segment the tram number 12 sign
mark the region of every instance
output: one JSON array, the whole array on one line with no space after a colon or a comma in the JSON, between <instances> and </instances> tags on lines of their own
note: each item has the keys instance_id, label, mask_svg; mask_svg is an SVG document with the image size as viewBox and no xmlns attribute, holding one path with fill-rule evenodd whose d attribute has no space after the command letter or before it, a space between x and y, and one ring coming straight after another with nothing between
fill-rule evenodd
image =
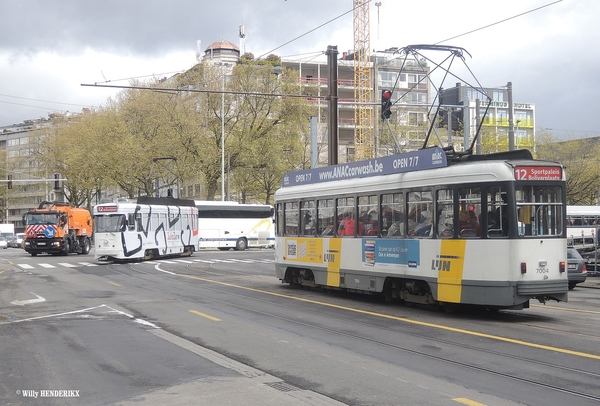
<instances>
[{"instance_id":1,"label":"tram number 12 sign","mask_svg":"<svg viewBox=\"0 0 600 406\"><path fill-rule=\"evenodd\" d=\"M562 167L558 166L518 166L514 168L515 180L529 180L533 181L550 180L557 180L559 181L563 179Z\"/></svg>"}]
</instances>

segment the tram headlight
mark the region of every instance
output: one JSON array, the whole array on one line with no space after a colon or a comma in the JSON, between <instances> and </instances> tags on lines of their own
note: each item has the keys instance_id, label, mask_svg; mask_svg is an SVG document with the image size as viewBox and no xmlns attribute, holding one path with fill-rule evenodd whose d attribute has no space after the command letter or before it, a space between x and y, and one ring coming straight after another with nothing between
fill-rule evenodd
<instances>
[{"instance_id":1,"label":"tram headlight","mask_svg":"<svg viewBox=\"0 0 600 406\"><path fill-rule=\"evenodd\" d=\"M559 267L560 273L564 273L566 268L565 263L564 261L561 261Z\"/></svg>"},{"instance_id":2,"label":"tram headlight","mask_svg":"<svg viewBox=\"0 0 600 406\"><path fill-rule=\"evenodd\" d=\"M522 262L521 265L521 273L524 274L527 272L527 264L524 262Z\"/></svg>"}]
</instances>

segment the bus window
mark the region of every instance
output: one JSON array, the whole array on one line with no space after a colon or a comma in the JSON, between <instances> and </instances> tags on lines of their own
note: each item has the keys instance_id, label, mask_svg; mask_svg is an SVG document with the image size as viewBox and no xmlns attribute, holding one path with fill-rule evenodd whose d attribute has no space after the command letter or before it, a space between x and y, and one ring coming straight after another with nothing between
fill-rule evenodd
<instances>
[{"instance_id":1,"label":"bus window","mask_svg":"<svg viewBox=\"0 0 600 406\"><path fill-rule=\"evenodd\" d=\"M346 198L341 198L337 199L338 232L339 236L355 236L356 226L354 198L352 197L348 197Z\"/></svg>"},{"instance_id":2,"label":"bus window","mask_svg":"<svg viewBox=\"0 0 600 406\"><path fill-rule=\"evenodd\" d=\"M376 195L372 195L370 196L362 196L358 197L358 234L361 235L377 236L379 228L378 199Z\"/></svg>"},{"instance_id":3,"label":"bus window","mask_svg":"<svg viewBox=\"0 0 600 406\"><path fill-rule=\"evenodd\" d=\"M285 235L296 236L298 235L298 202L286 202L285 205Z\"/></svg>"},{"instance_id":4,"label":"bus window","mask_svg":"<svg viewBox=\"0 0 600 406\"><path fill-rule=\"evenodd\" d=\"M396 193L392 194L384 194L381 199L382 213L382 237L405 236L405 220L404 199L404 195L401 193Z\"/></svg>"},{"instance_id":5,"label":"bus window","mask_svg":"<svg viewBox=\"0 0 600 406\"><path fill-rule=\"evenodd\" d=\"M447 189L437 190L437 211L438 215L437 222L437 234L439 238L454 238L454 211L453 190Z\"/></svg>"},{"instance_id":6,"label":"bus window","mask_svg":"<svg viewBox=\"0 0 600 406\"><path fill-rule=\"evenodd\" d=\"M488 209L487 218L487 227L488 237L492 238L507 237L508 235L508 205L506 189L503 187L495 187L493 188L489 188L487 192L487 205Z\"/></svg>"},{"instance_id":7,"label":"bus window","mask_svg":"<svg viewBox=\"0 0 600 406\"><path fill-rule=\"evenodd\" d=\"M314 210L315 202L311 200L312 201L302 201L300 209L301 233L303 235L310 236L314 236L315 232L314 221Z\"/></svg>"},{"instance_id":8,"label":"bus window","mask_svg":"<svg viewBox=\"0 0 600 406\"><path fill-rule=\"evenodd\" d=\"M422 192L409 192L408 197L408 235L422 238L431 236L433 209L432 193L429 191L424 191Z\"/></svg>"},{"instance_id":9,"label":"bus window","mask_svg":"<svg viewBox=\"0 0 600 406\"><path fill-rule=\"evenodd\" d=\"M335 214L333 202L333 199L326 199L322 200L318 200L317 203L317 234L324 236L333 236L335 233Z\"/></svg>"},{"instance_id":10,"label":"bus window","mask_svg":"<svg viewBox=\"0 0 600 406\"><path fill-rule=\"evenodd\" d=\"M479 188L462 188L458 190L459 202L459 237L464 238L475 238L481 236L481 207L482 205L481 192Z\"/></svg>"}]
</instances>

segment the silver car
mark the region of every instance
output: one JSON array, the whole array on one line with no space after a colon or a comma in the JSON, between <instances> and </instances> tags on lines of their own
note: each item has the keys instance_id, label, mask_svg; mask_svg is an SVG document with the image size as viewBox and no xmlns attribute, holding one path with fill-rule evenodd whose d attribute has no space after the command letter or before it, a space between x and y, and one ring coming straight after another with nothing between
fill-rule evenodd
<instances>
[{"instance_id":1,"label":"silver car","mask_svg":"<svg viewBox=\"0 0 600 406\"><path fill-rule=\"evenodd\" d=\"M586 263L585 261L576 249L572 248L567 248L567 262L568 280L568 284L569 290L574 289L577 284L585 281L587 276Z\"/></svg>"}]
</instances>

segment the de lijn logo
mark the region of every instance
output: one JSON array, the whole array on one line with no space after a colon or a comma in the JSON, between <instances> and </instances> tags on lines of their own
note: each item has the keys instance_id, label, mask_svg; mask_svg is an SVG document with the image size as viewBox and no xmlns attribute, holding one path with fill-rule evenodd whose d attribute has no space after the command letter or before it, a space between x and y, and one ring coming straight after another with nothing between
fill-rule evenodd
<instances>
[{"instance_id":1,"label":"de lijn logo","mask_svg":"<svg viewBox=\"0 0 600 406\"><path fill-rule=\"evenodd\" d=\"M55 236L56 232L55 228L53 227L47 227L44 231L44 236L47 238L52 238Z\"/></svg>"}]
</instances>

